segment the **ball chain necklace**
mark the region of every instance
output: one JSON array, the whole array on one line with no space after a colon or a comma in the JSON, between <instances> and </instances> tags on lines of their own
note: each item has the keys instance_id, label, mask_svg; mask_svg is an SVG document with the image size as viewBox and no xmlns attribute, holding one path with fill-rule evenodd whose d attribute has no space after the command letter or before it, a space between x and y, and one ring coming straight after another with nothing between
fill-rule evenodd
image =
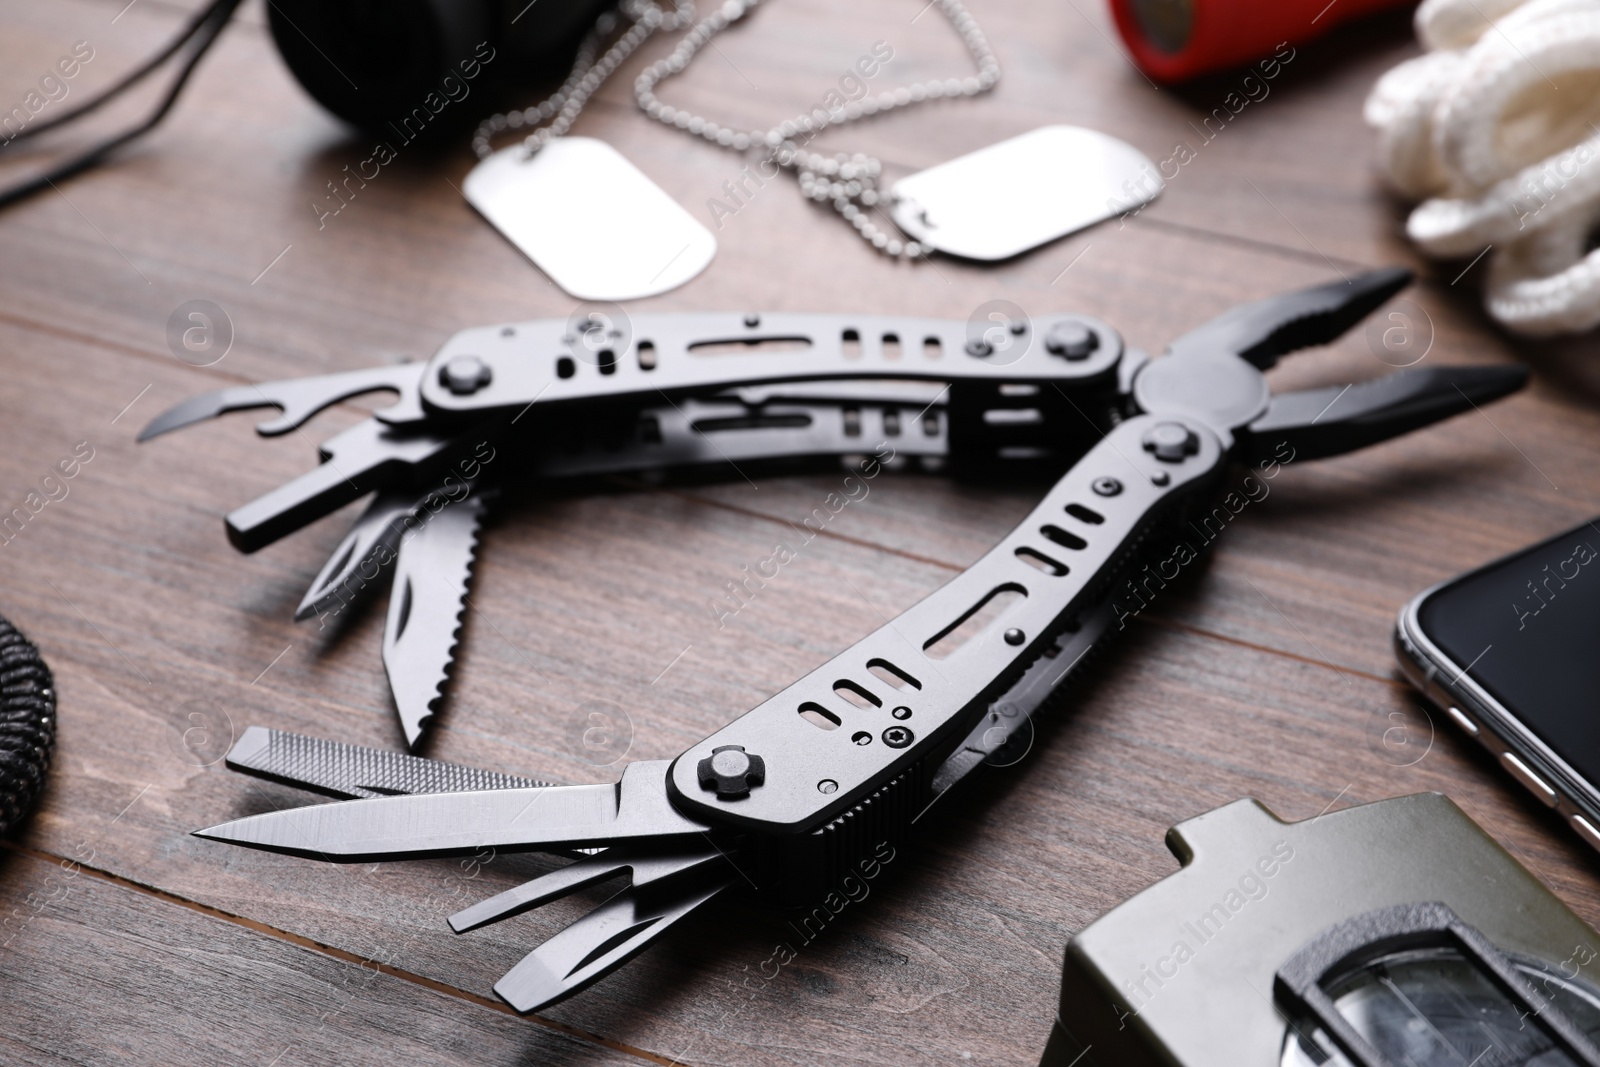
<instances>
[{"instance_id":1,"label":"ball chain necklace","mask_svg":"<svg viewBox=\"0 0 1600 1067\"><path fill-rule=\"evenodd\" d=\"M686 70L695 55L717 35L758 6L760 0L728 0L692 26L670 55L652 64L635 80L635 99L640 109L653 119L736 153L764 147L773 166L796 175L801 193L819 203L827 203L873 247L893 259L919 259L932 250L917 240L902 240L873 222L871 215L886 198L879 186L882 162L863 153L823 155L805 147L824 129L945 97L973 97L991 90L998 81L1000 66L979 25L959 0L931 0L956 30L976 67L976 73L963 78L932 79L869 95L830 110L820 105L765 130L743 131L662 102L654 91L661 82ZM561 87L547 99L524 110L493 115L476 129L471 146L481 160L493 156L492 139L500 133L533 127L522 142L527 160L569 131L590 98L624 60L658 30L674 31L694 20L692 0L682 0L670 13L650 0L625 0L616 10L603 16L581 46L571 72ZM601 54L601 43L615 32L622 19L632 24Z\"/></svg>"}]
</instances>

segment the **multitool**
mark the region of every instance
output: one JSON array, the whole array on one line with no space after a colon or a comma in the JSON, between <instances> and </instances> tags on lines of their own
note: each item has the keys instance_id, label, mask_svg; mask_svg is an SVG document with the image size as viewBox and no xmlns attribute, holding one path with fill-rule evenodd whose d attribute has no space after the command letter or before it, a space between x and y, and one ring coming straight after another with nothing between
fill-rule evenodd
<instances>
[{"instance_id":1,"label":"multitool","mask_svg":"<svg viewBox=\"0 0 1600 1067\"><path fill-rule=\"evenodd\" d=\"M450 917L461 933L624 875L627 888L535 949L494 987L518 1011L533 1011L597 981L696 910L740 886L787 907L813 905L1008 745L1119 625L1141 567L1171 548L1177 525L1227 499L1229 464L1263 465L1333 456L1393 437L1512 393L1527 379L1523 367L1414 367L1367 383L1272 394L1263 374L1288 352L1334 340L1410 282L1405 270L1383 270L1238 307L1175 340L1160 359L1127 349L1109 324L1070 314L978 324L873 315L640 315L628 331L607 323L537 322L462 331L428 363L225 390L182 403L147 426L146 437L231 409L275 405L284 413L261 432L283 432L339 399L380 388L399 393L399 401L327 442L322 466L228 516L232 540L248 552L369 491L378 495L306 598L312 610L349 590L355 561L398 556L385 653L408 736L413 738L444 677L440 659L414 676L389 656L422 626L446 665L460 607L417 592L431 568L465 578L484 502L506 481L768 458L862 453L890 438L899 452L978 469L1038 462L1067 468L1034 510L974 565L888 623L673 759L631 762L614 785L562 786L252 727L228 757L233 767L351 799L260 814L199 831L206 838L342 863L524 849L579 855L568 865ZM432 509L452 473L472 491Z\"/></svg>"}]
</instances>

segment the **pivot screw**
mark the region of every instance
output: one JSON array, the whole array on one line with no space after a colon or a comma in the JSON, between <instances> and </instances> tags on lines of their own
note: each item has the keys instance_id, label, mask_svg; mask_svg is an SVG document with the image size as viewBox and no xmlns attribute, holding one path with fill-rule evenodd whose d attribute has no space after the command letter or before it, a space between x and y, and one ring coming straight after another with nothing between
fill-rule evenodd
<instances>
[{"instance_id":1,"label":"pivot screw","mask_svg":"<svg viewBox=\"0 0 1600 1067\"><path fill-rule=\"evenodd\" d=\"M1105 497L1112 497L1122 493L1123 485L1118 479L1104 475L1094 480L1091 487L1096 494Z\"/></svg>"},{"instance_id":2,"label":"pivot screw","mask_svg":"<svg viewBox=\"0 0 1600 1067\"><path fill-rule=\"evenodd\" d=\"M914 741L914 734L908 727L896 725L884 730L881 736L884 743L893 749L902 749L909 746Z\"/></svg>"},{"instance_id":3,"label":"pivot screw","mask_svg":"<svg viewBox=\"0 0 1600 1067\"><path fill-rule=\"evenodd\" d=\"M1096 333L1081 323L1070 321L1062 321L1053 325L1047 333L1045 342L1047 351L1054 355L1073 361L1082 361L1099 348L1099 338Z\"/></svg>"},{"instance_id":4,"label":"pivot screw","mask_svg":"<svg viewBox=\"0 0 1600 1067\"><path fill-rule=\"evenodd\" d=\"M1181 423L1168 421L1156 424L1143 436L1143 447L1161 462L1180 463L1188 456L1198 452L1200 443L1198 435Z\"/></svg>"},{"instance_id":5,"label":"pivot screw","mask_svg":"<svg viewBox=\"0 0 1600 1067\"><path fill-rule=\"evenodd\" d=\"M1026 639L1025 632L1018 628L1010 628L1004 632L1004 640L1008 645L1017 646L1023 644Z\"/></svg>"},{"instance_id":6,"label":"pivot screw","mask_svg":"<svg viewBox=\"0 0 1600 1067\"><path fill-rule=\"evenodd\" d=\"M752 787L761 785L764 781L765 771L763 758L747 753L742 746L732 745L715 748L711 755L702 759L697 766L698 779L702 789L715 790L718 799L734 799L747 796Z\"/></svg>"},{"instance_id":7,"label":"pivot screw","mask_svg":"<svg viewBox=\"0 0 1600 1067\"><path fill-rule=\"evenodd\" d=\"M454 395L471 395L488 385L492 379L492 370L481 358L471 355L461 355L450 358L440 370L440 383Z\"/></svg>"}]
</instances>

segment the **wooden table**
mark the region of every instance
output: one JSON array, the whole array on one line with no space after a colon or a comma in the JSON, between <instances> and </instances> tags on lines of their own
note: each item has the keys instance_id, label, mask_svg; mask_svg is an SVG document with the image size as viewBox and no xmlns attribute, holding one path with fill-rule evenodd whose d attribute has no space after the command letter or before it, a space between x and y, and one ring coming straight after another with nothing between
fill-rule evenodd
<instances>
[{"instance_id":1,"label":"wooden table","mask_svg":"<svg viewBox=\"0 0 1600 1067\"><path fill-rule=\"evenodd\" d=\"M1532 387L1505 403L1343 459L1290 466L1193 573L1150 605L1020 764L977 791L816 939L803 946L783 916L739 903L698 917L594 989L527 1020L491 996L495 978L603 891L458 938L442 922L448 912L553 865L540 856L341 867L226 847L187 836L204 824L305 799L189 756L180 737L201 716L218 737L255 723L394 749L400 743L378 656L381 609L323 629L289 616L345 524L332 518L251 557L227 547L221 515L310 466L313 441L361 416L355 405L325 415L307 432L264 443L242 415L139 446L137 428L171 403L207 388L423 358L460 326L567 314L574 305L474 214L456 191L471 163L463 134L433 153L409 146L334 217L313 206L372 146L319 111L282 70L254 5L228 31L165 127L111 165L0 215L1 513L17 506L80 441L94 458L1 552L0 609L42 646L60 681L60 746L41 810L0 859L0 1062L23 1063L875 1064L1036 1062L1052 1015L1064 942L1097 915L1176 868L1161 839L1171 823L1247 794L1289 819L1419 790L1444 790L1591 922L1600 921L1600 863L1398 680L1388 639L1395 610L1423 586L1590 516L1600 484L1600 380L1586 341L1531 346L1497 334L1477 306L1482 266L1421 264L1400 236L1404 210L1379 189L1359 105L1377 75L1416 49L1403 14L1301 50L1256 102L1201 134L1240 76L1159 92L1121 58L1099 0L974 3L1005 67L993 97L935 105L828 135L825 145L873 151L902 174L1046 123L1078 123L1122 136L1158 160L1193 150L1156 205L997 267L887 264L785 182L771 183L720 228L718 258L698 280L636 309L863 310L963 317L987 299L1098 314L1148 349L1239 301L1393 262L1419 266L1426 280L1410 296L1431 323L1438 362L1532 362ZM453 693L426 755L577 783L615 778L582 757L580 705L609 700L632 717L631 758L667 758L842 648L965 567L1029 510L1043 486L963 484L928 475L882 476L723 628L709 602L839 483L843 472L749 480L727 473L697 484L612 482L502 508L485 535ZM966 70L950 28L915 0L779 0L730 32L663 96L748 128L811 105L877 40L893 44L892 81ZM83 94L154 49L187 14L166 0L4 0L0 104L12 104L78 39L96 51L71 91ZM608 139L697 215L741 161L643 120L628 97L632 73L667 48L655 41L603 92L576 131ZM167 316L191 298L217 301L237 332L226 359L199 370L172 356ZM1278 388L1375 376L1388 370L1360 334L1272 373ZM774 978L762 965L783 942L799 952Z\"/></svg>"}]
</instances>

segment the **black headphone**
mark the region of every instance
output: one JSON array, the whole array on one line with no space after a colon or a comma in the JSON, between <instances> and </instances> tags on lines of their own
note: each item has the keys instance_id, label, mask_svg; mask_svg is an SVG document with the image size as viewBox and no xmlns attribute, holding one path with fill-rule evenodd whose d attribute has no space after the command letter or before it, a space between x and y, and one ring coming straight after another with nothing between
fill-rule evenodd
<instances>
[{"instance_id":1,"label":"black headphone","mask_svg":"<svg viewBox=\"0 0 1600 1067\"><path fill-rule=\"evenodd\" d=\"M489 109L454 109L437 124L432 121L479 86L560 80L582 36L616 0L268 0L269 21L273 38L289 69L312 96L333 113L357 125L372 128L389 123L421 125L433 130L459 125ZM96 165L115 150L154 128L168 113L198 63L227 24L242 0L212 0L157 54L101 92L69 110L0 133L0 151L94 112L180 55L177 76L152 114L133 128L107 138L34 177L0 191L0 209Z\"/></svg>"},{"instance_id":2,"label":"black headphone","mask_svg":"<svg viewBox=\"0 0 1600 1067\"><path fill-rule=\"evenodd\" d=\"M419 107L436 114L439 101L457 101L478 84L556 81L563 76L581 37L615 0L270 0L268 14L272 36L287 66L310 95L334 114L362 127L375 127L413 115ZM452 115L452 126L466 119Z\"/></svg>"}]
</instances>

